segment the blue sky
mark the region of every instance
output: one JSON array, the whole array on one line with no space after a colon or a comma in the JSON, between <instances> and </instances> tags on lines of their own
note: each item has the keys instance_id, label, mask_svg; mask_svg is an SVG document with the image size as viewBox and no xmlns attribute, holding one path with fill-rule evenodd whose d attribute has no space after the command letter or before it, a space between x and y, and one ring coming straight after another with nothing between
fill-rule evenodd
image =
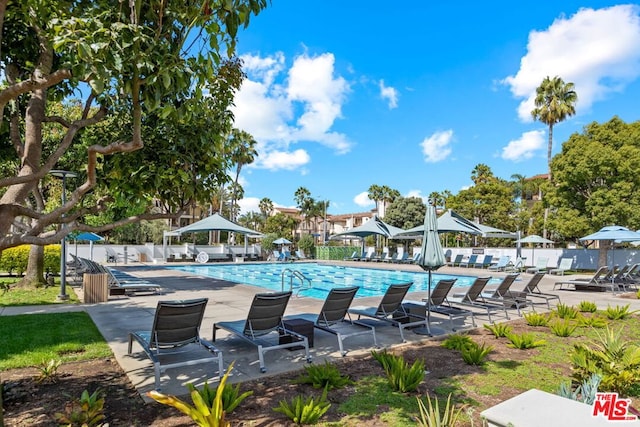
<instances>
[{"instance_id":1,"label":"blue sky","mask_svg":"<svg viewBox=\"0 0 640 427\"><path fill-rule=\"evenodd\" d=\"M628 122L640 120L640 5L601 1L509 2L343 2L273 0L273 4L252 20L249 28L240 33L238 49L248 77L236 97L235 126L251 133L258 142L258 157L253 165L243 168L240 179L246 193L241 205L243 212L256 211L259 200L267 196L278 206L295 207L294 192L305 186L316 200L330 200L329 214L369 211L375 205L366 196L370 185L386 185L406 196L428 196L430 192L448 190L455 193L471 185L470 173L479 162L490 166L495 175L508 180L514 173L529 177L546 171L547 126L531 120L532 97L545 75L562 77L565 82L573 82L578 95L577 114L554 128L554 154L560 151L561 143L593 121L604 122L616 115Z\"/></svg>"}]
</instances>

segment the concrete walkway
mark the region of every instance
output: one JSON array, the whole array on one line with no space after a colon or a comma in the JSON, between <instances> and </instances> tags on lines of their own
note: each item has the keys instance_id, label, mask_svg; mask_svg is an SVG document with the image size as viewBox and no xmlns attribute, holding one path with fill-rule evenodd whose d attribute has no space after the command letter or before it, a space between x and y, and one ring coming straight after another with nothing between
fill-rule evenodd
<instances>
[{"instance_id":1,"label":"concrete walkway","mask_svg":"<svg viewBox=\"0 0 640 427\"><path fill-rule=\"evenodd\" d=\"M95 304L39 306L35 307L12 307L0 308L0 315L29 314L83 310L89 314L110 346L119 364L142 395L155 387L152 364L135 342L132 355L127 355L128 331L150 330L158 300L190 299L205 297L209 299L202 326L201 334L204 338L211 339L213 322L245 319L254 294L265 290L257 287L197 276L156 266L137 266L119 267L134 275L147 278L161 285L164 291L163 295L143 295L127 297L111 297L108 302ZM235 361L231 382L244 381L295 370L302 369L306 364L303 351L274 350L265 354L267 373L260 373L256 347L240 339L230 336L220 329L215 345L222 350L226 369L231 362ZM546 275L540 285L542 291L558 294L564 304L573 305L586 300L595 302L599 308L630 304L633 310L640 310L640 300L602 292L553 291L553 284L561 277ZM218 381L216 364L181 367L167 370L161 379L163 392L176 395L186 395L185 384L190 382L200 386L205 380ZM314 362L319 363L341 358L335 336L316 329L315 336L315 345L311 352ZM302 313L317 313L323 301L313 299L292 297L286 312L287 316ZM369 335L362 335L345 340L345 349L349 352L346 357L357 354L369 353L374 347ZM383 348L402 345L398 329L390 326L377 328L378 344ZM374 268L388 268L421 271L418 266L410 265L345 262L340 264L351 266L364 266ZM443 267L437 273L484 276L490 274L485 270ZM431 315L432 325L451 333L449 320L437 315ZM352 306L378 306L380 297L356 298ZM409 343L433 338L407 331L404 335ZM520 290L532 275L523 273L512 289ZM410 293L406 299L420 301L427 293ZM486 316L476 316L478 327L487 322ZM546 306L536 306L536 311L545 311ZM491 273L495 277L503 277L504 273ZM80 294L82 289L73 287ZM512 318L518 318L514 311Z\"/></svg>"}]
</instances>

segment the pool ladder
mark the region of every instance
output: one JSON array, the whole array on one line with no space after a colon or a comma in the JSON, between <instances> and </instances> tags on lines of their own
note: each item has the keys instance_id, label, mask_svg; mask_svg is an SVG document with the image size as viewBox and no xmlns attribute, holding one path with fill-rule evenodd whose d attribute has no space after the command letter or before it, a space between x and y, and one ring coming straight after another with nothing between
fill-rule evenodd
<instances>
[{"instance_id":1,"label":"pool ladder","mask_svg":"<svg viewBox=\"0 0 640 427\"><path fill-rule=\"evenodd\" d=\"M297 289L296 295L297 297L301 290L308 289L312 288L311 280L298 270L294 270L287 268L282 271L281 276L281 290L285 292L285 278L289 278L289 290L293 292L294 286L294 279L298 279L300 281L300 285Z\"/></svg>"}]
</instances>

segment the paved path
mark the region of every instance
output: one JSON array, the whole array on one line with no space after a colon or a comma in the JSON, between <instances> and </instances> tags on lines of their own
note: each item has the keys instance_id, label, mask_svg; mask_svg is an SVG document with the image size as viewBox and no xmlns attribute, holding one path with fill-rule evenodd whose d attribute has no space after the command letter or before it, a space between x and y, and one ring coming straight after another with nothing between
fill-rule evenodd
<instances>
[{"instance_id":1,"label":"paved path","mask_svg":"<svg viewBox=\"0 0 640 427\"><path fill-rule=\"evenodd\" d=\"M204 297L209 299L202 326L202 336L210 340L214 321L245 319L254 294L262 290L256 287L196 276L187 273L156 267L127 266L128 272L140 277L146 277L161 285L165 292L161 295L143 295L127 297L111 297L107 303L0 308L0 315L29 314L66 311L85 310L92 318L111 348L117 361L143 396L146 391L153 389L154 385L152 364L134 342L134 354L127 355L128 331L150 329L158 300L190 299ZM224 331L219 331L216 344L223 352L226 368L231 361L235 361L234 370L230 381L237 382L299 369L306 365L303 351L278 350L266 353L265 357L268 373L260 374L256 348L242 340L227 336ZM631 304L633 310L640 310L640 300L599 292L553 291L553 285L560 277L546 275L539 286L543 292L557 293L564 304L575 305L584 300L592 301L601 307ZM162 377L162 392L179 395L185 394L185 384L189 382L200 385L209 377L215 381L218 376L210 377L216 366L207 364L195 367L182 367L168 370ZM315 345L311 352L315 363L340 358L336 336L320 331L315 332ZM308 312L318 313L322 301L306 298L292 297L285 315ZM345 340L345 347L349 352L346 357L370 352L373 347L370 338L366 335ZM383 347L402 345L398 329L391 327L377 328L378 343ZM469 275L489 275L486 270L443 267L438 273ZM380 297L356 298L353 305L377 306ZM432 314L432 324L451 332L448 319ZM390 264L372 263L358 263L349 261L340 264L354 266L365 266L375 268L389 268ZM405 335L408 342L416 342L431 338L408 331ZM532 275L523 273L512 289L520 289ZM418 266L393 264L391 268L414 271L421 271ZM427 293L409 293L407 299L420 301ZM487 321L486 317L477 316L479 327ZM494 277L502 277L504 273L491 273Z\"/></svg>"}]
</instances>

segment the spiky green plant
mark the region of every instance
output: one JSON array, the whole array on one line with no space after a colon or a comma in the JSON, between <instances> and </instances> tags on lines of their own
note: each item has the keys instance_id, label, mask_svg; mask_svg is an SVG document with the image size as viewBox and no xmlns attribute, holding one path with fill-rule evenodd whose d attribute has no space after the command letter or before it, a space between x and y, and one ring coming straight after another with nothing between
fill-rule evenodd
<instances>
[{"instance_id":1,"label":"spiky green plant","mask_svg":"<svg viewBox=\"0 0 640 427\"><path fill-rule=\"evenodd\" d=\"M602 379L600 386L602 391L616 392L624 396L640 382L640 346L625 339L621 334L622 330L615 331L608 327L604 333L597 332L598 340L590 343L580 343L574 344L574 348L570 355L573 373L572 377L579 382L583 382L594 373L600 375Z\"/></svg>"},{"instance_id":2,"label":"spiky green plant","mask_svg":"<svg viewBox=\"0 0 640 427\"><path fill-rule=\"evenodd\" d=\"M582 384L576 386L574 390L570 381L561 384L556 394L569 399L579 401L591 405L595 401L598 388L602 378L597 374L594 373L588 378L582 382Z\"/></svg>"},{"instance_id":3,"label":"spiky green plant","mask_svg":"<svg viewBox=\"0 0 640 427\"><path fill-rule=\"evenodd\" d=\"M597 315L591 316L580 316L576 319L578 326L582 327L603 328L607 325L607 320Z\"/></svg>"},{"instance_id":4,"label":"spiky green plant","mask_svg":"<svg viewBox=\"0 0 640 427\"><path fill-rule=\"evenodd\" d=\"M523 316L528 325L531 326L538 327L547 326L550 317L546 314L535 312L531 312L529 313L524 313Z\"/></svg>"},{"instance_id":5,"label":"spiky green plant","mask_svg":"<svg viewBox=\"0 0 640 427\"><path fill-rule=\"evenodd\" d=\"M546 344L546 340L538 339L531 333L523 333L521 334L510 334L506 337L509 339L510 343L508 346L519 349L529 349L541 346Z\"/></svg>"},{"instance_id":6,"label":"spiky green plant","mask_svg":"<svg viewBox=\"0 0 640 427\"><path fill-rule=\"evenodd\" d=\"M549 324L549 328L556 336L563 337L569 337L574 333L577 328L577 324L572 322L568 320L557 320Z\"/></svg>"},{"instance_id":7,"label":"spiky green plant","mask_svg":"<svg viewBox=\"0 0 640 427\"><path fill-rule=\"evenodd\" d=\"M468 335L464 334L451 334L440 344L444 347L448 349L460 351L466 347L473 343L473 341Z\"/></svg>"},{"instance_id":8,"label":"spiky green plant","mask_svg":"<svg viewBox=\"0 0 640 427\"><path fill-rule=\"evenodd\" d=\"M228 377L233 367L234 361L229 366L218 387L216 393L213 403L209 406L198 390L192 390L190 394L193 404L193 406L174 396L166 395L154 390L146 393L148 396L162 404L172 406L192 418L199 427L229 427L230 423L225 418L225 412L223 408L222 397Z\"/></svg>"},{"instance_id":9,"label":"spiky green plant","mask_svg":"<svg viewBox=\"0 0 640 427\"><path fill-rule=\"evenodd\" d=\"M578 304L577 309L581 312L586 312L595 313L597 310L597 306L594 302L588 301L582 301Z\"/></svg>"},{"instance_id":10,"label":"spiky green plant","mask_svg":"<svg viewBox=\"0 0 640 427\"><path fill-rule=\"evenodd\" d=\"M247 391L243 393L240 393L240 384L233 385L226 383L222 390L222 407L225 413L228 414L232 412L239 404L249 396L253 395L253 391ZM190 393L195 391L199 393L205 403L208 407L212 407L214 404L218 389L218 387L214 388L212 387L205 381L202 389L197 389L193 384L189 383L187 385Z\"/></svg>"},{"instance_id":11,"label":"spiky green plant","mask_svg":"<svg viewBox=\"0 0 640 427\"><path fill-rule=\"evenodd\" d=\"M390 387L394 390L399 391L404 393L408 392L415 391L424 378L425 372L425 365L424 360L418 359L411 366L406 362L402 356L394 355L385 351L380 352L372 351L372 355L381 365L385 371Z\"/></svg>"},{"instance_id":12,"label":"spiky green plant","mask_svg":"<svg viewBox=\"0 0 640 427\"><path fill-rule=\"evenodd\" d=\"M56 413L54 417L59 424L74 427L97 427L103 425L102 421L105 419L104 410L104 406L105 400L100 390L95 391L90 395L87 390L84 390L80 398L68 403L65 407L64 413Z\"/></svg>"},{"instance_id":13,"label":"spiky green plant","mask_svg":"<svg viewBox=\"0 0 640 427\"><path fill-rule=\"evenodd\" d=\"M477 343L473 341L461 350L462 357L465 362L470 365L483 365L487 356L490 354L493 349L493 346L487 346L483 343L482 345L478 345Z\"/></svg>"},{"instance_id":14,"label":"spiky green plant","mask_svg":"<svg viewBox=\"0 0 640 427\"><path fill-rule=\"evenodd\" d=\"M314 424L327 412L331 405L326 399L327 393L327 389L325 388L322 395L318 398L310 397L297 396L291 401L283 400L279 402L279 406L273 409L275 412L282 413L298 425Z\"/></svg>"},{"instance_id":15,"label":"spiky green plant","mask_svg":"<svg viewBox=\"0 0 640 427\"><path fill-rule=\"evenodd\" d=\"M495 323L497 324L486 324L485 323L484 328L488 330L497 338L506 337L511 333L512 329L512 327L508 325L500 323Z\"/></svg>"},{"instance_id":16,"label":"spiky green plant","mask_svg":"<svg viewBox=\"0 0 640 427\"><path fill-rule=\"evenodd\" d=\"M464 406L458 408L454 405L451 404L451 394L448 394L447 401L443 412L440 411L438 400L436 397L433 404L428 394L426 398L427 403L426 406L422 399L417 398L420 415L415 418L418 426L423 427L453 427L457 425L461 415Z\"/></svg>"},{"instance_id":17,"label":"spiky green plant","mask_svg":"<svg viewBox=\"0 0 640 427\"><path fill-rule=\"evenodd\" d=\"M56 383L59 377L58 369L61 364L61 360L50 359L48 362L44 361L38 367L39 373L36 379L36 382L41 383L50 383L48 384Z\"/></svg>"},{"instance_id":18,"label":"spiky green plant","mask_svg":"<svg viewBox=\"0 0 640 427\"><path fill-rule=\"evenodd\" d=\"M628 304L624 306L617 306L613 307L609 306L607 308L604 312L604 315L610 320L623 320L628 318L632 314L637 311L630 311L630 305Z\"/></svg>"},{"instance_id":19,"label":"spiky green plant","mask_svg":"<svg viewBox=\"0 0 640 427\"><path fill-rule=\"evenodd\" d=\"M336 366L326 361L325 364L319 365L309 365L304 367L306 373L301 375L292 381L295 384L310 384L315 388L327 388L328 390L340 388L355 383L348 377L342 375Z\"/></svg>"},{"instance_id":20,"label":"spiky green plant","mask_svg":"<svg viewBox=\"0 0 640 427\"><path fill-rule=\"evenodd\" d=\"M559 303L556 308L553 312L557 317L564 319L574 319L578 316L578 311L575 307L571 306L561 303Z\"/></svg>"}]
</instances>

